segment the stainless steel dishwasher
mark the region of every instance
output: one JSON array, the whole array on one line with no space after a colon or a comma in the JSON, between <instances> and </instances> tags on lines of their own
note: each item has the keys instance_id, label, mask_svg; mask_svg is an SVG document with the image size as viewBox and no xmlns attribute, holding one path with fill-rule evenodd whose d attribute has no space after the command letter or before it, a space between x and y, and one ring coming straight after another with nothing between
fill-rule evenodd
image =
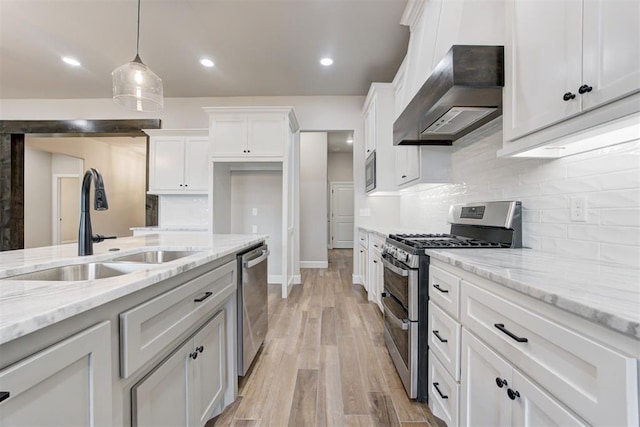
<instances>
[{"instance_id":1,"label":"stainless steel dishwasher","mask_svg":"<svg viewBox=\"0 0 640 427\"><path fill-rule=\"evenodd\" d=\"M251 364L264 340L268 326L267 291L267 259L269 254L268 245L265 244L252 248L245 252L238 254L238 283L237 294L238 308L237 312L238 326L238 376L245 376Z\"/></svg>"}]
</instances>

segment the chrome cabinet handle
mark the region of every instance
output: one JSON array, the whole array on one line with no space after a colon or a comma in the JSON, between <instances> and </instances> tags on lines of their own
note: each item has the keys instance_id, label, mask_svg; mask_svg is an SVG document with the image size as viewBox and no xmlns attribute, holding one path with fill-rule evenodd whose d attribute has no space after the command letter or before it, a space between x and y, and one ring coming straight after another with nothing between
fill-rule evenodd
<instances>
[{"instance_id":1,"label":"chrome cabinet handle","mask_svg":"<svg viewBox=\"0 0 640 427\"><path fill-rule=\"evenodd\" d=\"M503 324L494 324L495 327L499 330L507 335L514 340L520 343L523 343L528 342L528 339L524 337L519 337L510 331L506 329L505 325Z\"/></svg>"},{"instance_id":2,"label":"chrome cabinet handle","mask_svg":"<svg viewBox=\"0 0 640 427\"><path fill-rule=\"evenodd\" d=\"M244 262L243 267L246 268L251 268L260 263L267 258L270 254L270 250L263 250L261 256L252 260Z\"/></svg>"}]
</instances>

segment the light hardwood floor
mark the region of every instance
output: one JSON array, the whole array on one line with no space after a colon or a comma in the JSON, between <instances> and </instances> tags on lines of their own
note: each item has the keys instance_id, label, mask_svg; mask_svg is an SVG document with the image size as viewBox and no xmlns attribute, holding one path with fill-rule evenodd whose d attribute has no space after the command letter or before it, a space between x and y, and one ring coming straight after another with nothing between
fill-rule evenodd
<instances>
[{"instance_id":1,"label":"light hardwood floor","mask_svg":"<svg viewBox=\"0 0 640 427\"><path fill-rule=\"evenodd\" d=\"M352 249L347 249L329 250L329 269L302 269L302 285L295 286L289 298L284 301L280 296L280 285L269 288L269 330L264 345L248 375L240 381L238 399L220 415L208 422L206 427L239 426L368 426L437 427L436 422L426 404L411 401L407 396L383 342L381 313L376 305L367 301L366 294L361 286L352 284Z\"/></svg>"}]
</instances>

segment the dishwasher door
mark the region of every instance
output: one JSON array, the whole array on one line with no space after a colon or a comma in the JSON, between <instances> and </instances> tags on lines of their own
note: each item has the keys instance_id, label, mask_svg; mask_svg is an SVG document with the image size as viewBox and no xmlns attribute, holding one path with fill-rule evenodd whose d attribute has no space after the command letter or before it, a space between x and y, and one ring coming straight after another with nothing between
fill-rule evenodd
<instances>
[{"instance_id":1,"label":"dishwasher door","mask_svg":"<svg viewBox=\"0 0 640 427\"><path fill-rule=\"evenodd\" d=\"M269 253L267 246L262 245L238 256L238 268L239 272L238 291L238 375L242 377L246 374L266 335L268 324L267 297L267 260Z\"/></svg>"}]
</instances>

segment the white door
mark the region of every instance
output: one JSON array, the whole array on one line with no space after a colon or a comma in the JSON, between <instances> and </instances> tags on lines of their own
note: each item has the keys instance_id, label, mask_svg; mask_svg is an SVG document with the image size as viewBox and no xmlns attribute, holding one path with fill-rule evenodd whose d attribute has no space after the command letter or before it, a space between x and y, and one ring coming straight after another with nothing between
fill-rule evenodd
<instances>
[{"instance_id":1,"label":"white door","mask_svg":"<svg viewBox=\"0 0 640 427\"><path fill-rule=\"evenodd\" d=\"M56 234L57 238L54 244L63 244L77 242L79 225L80 207L80 179L78 176L72 177L61 177L57 178L57 232Z\"/></svg>"},{"instance_id":2,"label":"white door","mask_svg":"<svg viewBox=\"0 0 640 427\"><path fill-rule=\"evenodd\" d=\"M354 230L353 226L354 206L353 183L339 183L335 182L330 184L331 190L330 216L331 228L331 239L330 246L333 248L353 248L353 236Z\"/></svg>"}]
</instances>

